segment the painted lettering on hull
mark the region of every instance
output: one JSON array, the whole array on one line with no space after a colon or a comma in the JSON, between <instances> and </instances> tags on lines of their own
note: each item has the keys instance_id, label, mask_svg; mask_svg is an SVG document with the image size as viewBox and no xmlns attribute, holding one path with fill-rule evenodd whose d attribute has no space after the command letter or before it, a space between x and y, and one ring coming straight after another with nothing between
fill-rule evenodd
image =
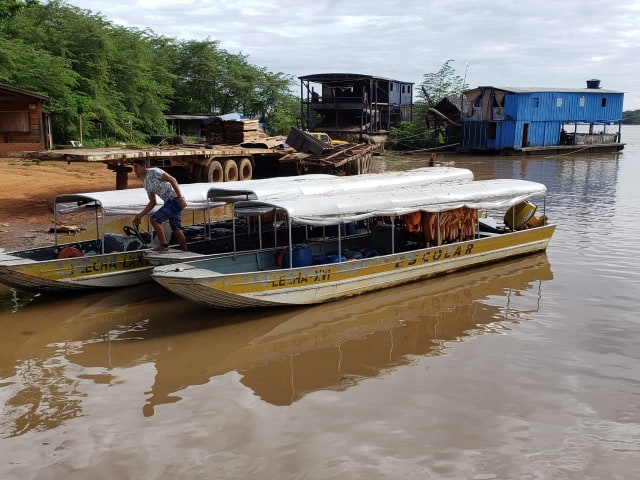
<instances>
[{"instance_id":1,"label":"painted lettering on hull","mask_svg":"<svg viewBox=\"0 0 640 480\"><path fill-rule=\"evenodd\" d=\"M424 251L410 257L405 257L398 259L395 263L395 268L404 268L428 263L432 263L444 260L471 254L474 246L473 242L465 245L455 245L448 247L444 247L426 251Z\"/></svg>"},{"instance_id":2,"label":"painted lettering on hull","mask_svg":"<svg viewBox=\"0 0 640 480\"><path fill-rule=\"evenodd\" d=\"M99 257L91 260L81 269L81 273L88 274L112 272L113 271L124 270L146 266L143 253L139 252L140 253L111 256L109 257Z\"/></svg>"},{"instance_id":3,"label":"painted lettering on hull","mask_svg":"<svg viewBox=\"0 0 640 480\"><path fill-rule=\"evenodd\" d=\"M316 268L313 273L307 274L300 272L298 272L295 276L291 277L283 274L273 278L271 282L271 287L275 288L300 286L315 283L319 283L329 281L331 277L331 273L332 269L328 268Z\"/></svg>"},{"instance_id":4,"label":"painted lettering on hull","mask_svg":"<svg viewBox=\"0 0 640 480\"><path fill-rule=\"evenodd\" d=\"M284 271L278 275L274 275L270 282L270 288L277 289L325 283L344 278L355 276L363 276L380 272L397 270L430 263L431 264L450 259L471 255L475 244L472 242L420 251L409 255L400 257L392 264L373 265L353 270L353 275L343 271L339 271L339 267L322 266L311 270L306 270L299 272Z\"/></svg>"},{"instance_id":5,"label":"painted lettering on hull","mask_svg":"<svg viewBox=\"0 0 640 480\"><path fill-rule=\"evenodd\" d=\"M146 267L148 265L143 252L133 252L103 256L102 255L96 256L78 257L61 261L47 262L40 264L30 264L20 267L20 270L23 274L50 280L59 280L71 278L80 278L86 276L117 272Z\"/></svg>"}]
</instances>

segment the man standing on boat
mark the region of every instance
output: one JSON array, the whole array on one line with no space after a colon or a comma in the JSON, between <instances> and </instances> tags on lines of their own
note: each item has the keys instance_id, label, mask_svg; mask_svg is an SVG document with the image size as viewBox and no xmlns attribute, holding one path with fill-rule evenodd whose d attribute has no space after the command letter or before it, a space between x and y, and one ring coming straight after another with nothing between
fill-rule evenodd
<instances>
[{"instance_id":1,"label":"man standing on boat","mask_svg":"<svg viewBox=\"0 0 640 480\"><path fill-rule=\"evenodd\" d=\"M134 173L143 180L143 185L149 197L149 204L134 218L133 222L136 227L140 224L142 217L150 212L157 204L156 194L165 202L160 209L151 215L150 220L158 239L161 245L154 250L159 251L168 251L169 245L162 224L168 220L171 228L179 242L182 250L187 250L186 238L182 229L182 212L187 204L181 193L179 185L175 178L159 168L149 168L146 159L138 158L133 161Z\"/></svg>"}]
</instances>

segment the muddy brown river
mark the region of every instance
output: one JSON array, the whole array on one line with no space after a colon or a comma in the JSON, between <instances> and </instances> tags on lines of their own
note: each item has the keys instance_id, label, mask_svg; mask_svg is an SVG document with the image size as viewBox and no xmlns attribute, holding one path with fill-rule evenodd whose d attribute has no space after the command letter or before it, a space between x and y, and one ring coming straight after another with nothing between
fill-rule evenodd
<instances>
[{"instance_id":1,"label":"muddy brown river","mask_svg":"<svg viewBox=\"0 0 640 480\"><path fill-rule=\"evenodd\" d=\"M618 154L521 157L446 157L447 162L473 170L476 178L521 178L545 183L549 190L545 211L557 228L546 254L540 254L333 303L306 308L242 311L210 310L180 299L152 283L134 288L75 296L37 296L0 287L0 479L8 479L381 479L631 479L640 476L640 264L638 249L640 233L640 126L623 128L624 151ZM376 158L378 170L408 169L426 165L427 156L385 156Z\"/></svg>"}]
</instances>

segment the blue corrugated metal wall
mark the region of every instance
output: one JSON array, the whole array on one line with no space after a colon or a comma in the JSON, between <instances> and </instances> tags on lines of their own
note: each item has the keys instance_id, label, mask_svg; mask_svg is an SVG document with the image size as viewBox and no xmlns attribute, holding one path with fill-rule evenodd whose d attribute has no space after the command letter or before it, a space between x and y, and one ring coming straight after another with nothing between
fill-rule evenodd
<instances>
[{"instance_id":1,"label":"blue corrugated metal wall","mask_svg":"<svg viewBox=\"0 0 640 480\"><path fill-rule=\"evenodd\" d=\"M533 122L538 121L552 121L613 122L620 121L622 112L623 98L623 93L557 92L529 92L523 93L508 94L505 98L505 108L513 101L516 106L516 119ZM603 98L606 103L603 107ZM583 99L583 104L581 107L581 99Z\"/></svg>"},{"instance_id":2,"label":"blue corrugated metal wall","mask_svg":"<svg viewBox=\"0 0 640 480\"><path fill-rule=\"evenodd\" d=\"M504 100L504 120L492 121L469 119L463 120L463 146L467 148L489 150L518 149L528 146L550 146L559 144L561 130L563 123L579 122L592 123L616 123L621 121L624 93L589 91L579 92L542 91L536 92L506 93ZM489 138L488 133L491 129L490 123L495 123L495 139ZM523 143L524 126L528 124L527 143Z\"/></svg>"}]
</instances>

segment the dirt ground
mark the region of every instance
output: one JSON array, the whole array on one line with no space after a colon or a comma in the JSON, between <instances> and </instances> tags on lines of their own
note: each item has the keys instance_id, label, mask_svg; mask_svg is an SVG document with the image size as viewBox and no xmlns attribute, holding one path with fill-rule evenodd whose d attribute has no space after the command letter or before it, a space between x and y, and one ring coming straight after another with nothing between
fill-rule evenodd
<instances>
[{"instance_id":1,"label":"dirt ground","mask_svg":"<svg viewBox=\"0 0 640 480\"><path fill-rule=\"evenodd\" d=\"M19 158L0 158L0 248L8 251L39 245L45 245L53 242L53 234L48 231L53 225L53 201L56 195L66 193L80 193L115 189L116 174L101 163L70 163L55 161L36 162ZM140 187L142 182L131 172L128 181L129 188Z\"/></svg>"}]
</instances>

